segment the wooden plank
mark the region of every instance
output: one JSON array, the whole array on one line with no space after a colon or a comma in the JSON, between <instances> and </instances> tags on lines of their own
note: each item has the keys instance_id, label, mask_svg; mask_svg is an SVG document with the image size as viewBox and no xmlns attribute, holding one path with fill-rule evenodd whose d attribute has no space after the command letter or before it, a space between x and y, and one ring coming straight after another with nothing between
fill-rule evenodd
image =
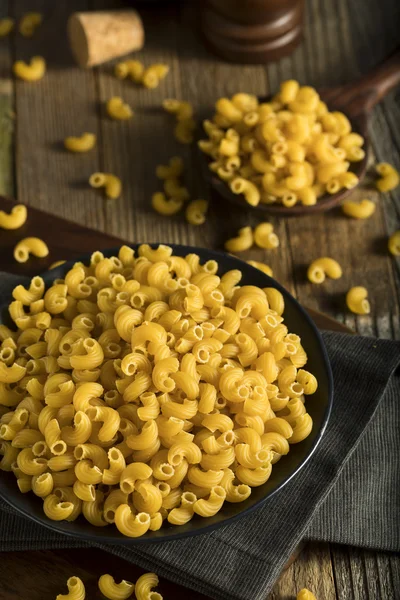
<instances>
[{"instance_id":1,"label":"wooden plank","mask_svg":"<svg viewBox=\"0 0 400 600\"><path fill-rule=\"evenodd\" d=\"M398 596L398 581L393 578L391 566L393 564L398 574L399 561L394 555L369 551L363 549L346 547L337 545L331 545L333 569L338 600L364 600L368 598L376 600L396 600Z\"/></svg>"},{"instance_id":2,"label":"wooden plank","mask_svg":"<svg viewBox=\"0 0 400 600\"><path fill-rule=\"evenodd\" d=\"M93 72L76 68L72 61L65 32L67 17L73 10L86 8L87 2L79 0L51 3L44 0L15 0L15 14L18 19L27 11L45 12L44 23L30 40L19 35L15 36L15 54L18 59L28 60L35 55L42 55L49 65L44 80L32 83L16 81L16 100L17 126L16 138L17 152L17 186L18 198L22 202L97 228L105 228L104 202L93 193L87 182L91 173L99 170L99 161L97 148L86 154L77 155L64 151L62 143L67 135L79 135L86 131L98 134L98 115L96 111L96 93Z\"/></svg>"},{"instance_id":3,"label":"wooden plank","mask_svg":"<svg viewBox=\"0 0 400 600\"><path fill-rule=\"evenodd\" d=\"M1 40L0 53L0 71L2 74L0 81L0 194L14 195L14 169L13 140L15 125L14 100L14 87L12 78L10 75L12 60L12 37L11 35ZM11 15L11 2L5 1L0 4L0 19Z\"/></svg>"},{"instance_id":4,"label":"wooden plank","mask_svg":"<svg viewBox=\"0 0 400 600\"><path fill-rule=\"evenodd\" d=\"M336 595L330 555L329 544L325 543L313 543L306 545L297 559L282 575L269 596L268 600L280 600L283 598L294 598L301 588L307 588L315 594L316 598L323 600L336 600Z\"/></svg>"}]
</instances>

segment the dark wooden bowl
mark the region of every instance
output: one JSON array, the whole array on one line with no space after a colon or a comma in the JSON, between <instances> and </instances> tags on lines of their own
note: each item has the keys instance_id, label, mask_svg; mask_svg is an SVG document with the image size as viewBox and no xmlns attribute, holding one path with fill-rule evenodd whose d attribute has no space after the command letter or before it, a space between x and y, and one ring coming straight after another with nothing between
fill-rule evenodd
<instances>
[{"instance_id":1,"label":"dark wooden bowl","mask_svg":"<svg viewBox=\"0 0 400 600\"><path fill-rule=\"evenodd\" d=\"M368 118L374 106L383 99L386 94L400 82L400 51L397 51L387 59L364 76L352 83L327 89L319 90L321 99L327 103L330 110L339 110L347 115L351 122L353 130L363 136L365 140L364 148L365 156L363 160L351 165L351 171L355 173L361 181L366 172L371 150L371 146L368 134ZM337 206L348 196L352 193L354 188L342 190L336 194L326 194L319 199L315 205L307 206L297 204L292 207L286 207L278 203L270 204L260 204L254 207L248 204L242 195L233 194L227 184L216 176L209 168L210 158L199 150L202 157L201 162L204 176L216 192L226 200L247 209L251 209L255 211L284 216L298 216L323 212L332 209ZM269 97L259 97L260 102L269 101Z\"/></svg>"},{"instance_id":2,"label":"dark wooden bowl","mask_svg":"<svg viewBox=\"0 0 400 600\"><path fill-rule=\"evenodd\" d=\"M214 258L219 264L219 275L231 269L240 269L243 275L242 284L263 287L274 287L282 293L285 299L284 319L290 331L299 335L308 356L307 368L319 379L317 392L307 398L307 409L313 420L314 425L310 436L292 448L288 455L284 457L274 466L270 479L262 486L253 488L251 496L244 502L237 504L225 503L220 511L213 517L206 519L196 517L184 526L178 527L166 524L158 531L150 532L139 538L126 538L114 526L97 528L90 524L82 516L73 522L59 521L50 521L43 512L42 501L31 493L20 494L13 473L0 472L0 497L25 516L54 531L80 539L98 543L121 544L129 545L152 542L170 541L176 539L205 533L248 514L273 496L300 471L315 451L324 433L330 414L333 398L333 381L328 356L321 336L315 324L301 305L277 282L260 271L237 258L230 255L201 248L171 244L175 254L182 256L194 252L200 255L202 262ZM75 263L76 259L42 274L47 286L51 285L52 281L63 276ZM8 323L7 306L12 298L1 297L0 322ZM118 249L112 248L104 251L105 256L115 255ZM89 262L90 253L78 259L84 262ZM137 248L137 244L131 246Z\"/></svg>"}]
</instances>

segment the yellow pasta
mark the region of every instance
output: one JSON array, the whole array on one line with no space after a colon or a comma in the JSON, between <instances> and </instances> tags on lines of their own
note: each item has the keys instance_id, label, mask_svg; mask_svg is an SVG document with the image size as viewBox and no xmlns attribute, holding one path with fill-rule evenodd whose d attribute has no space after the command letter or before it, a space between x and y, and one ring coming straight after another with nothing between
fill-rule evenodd
<instances>
[{"instance_id":1,"label":"yellow pasta","mask_svg":"<svg viewBox=\"0 0 400 600\"><path fill-rule=\"evenodd\" d=\"M112 97L107 101L106 105L106 109L107 113L112 119L119 120L128 120L133 117L133 112L130 106L126 103L125 103L121 97Z\"/></svg>"},{"instance_id":2,"label":"yellow pasta","mask_svg":"<svg viewBox=\"0 0 400 600\"><path fill-rule=\"evenodd\" d=\"M0 38L6 37L7 35L13 31L15 24L14 19L13 19L9 17L5 17L5 18L0 19Z\"/></svg>"},{"instance_id":3,"label":"yellow pasta","mask_svg":"<svg viewBox=\"0 0 400 600\"><path fill-rule=\"evenodd\" d=\"M376 167L376 171L381 177L377 180L376 185L378 190L382 192L386 192L391 191L396 188L399 184L400 180L400 176L398 171L394 167L388 163L379 163Z\"/></svg>"},{"instance_id":4,"label":"yellow pasta","mask_svg":"<svg viewBox=\"0 0 400 600\"><path fill-rule=\"evenodd\" d=\"M305 588L303 588L303 589L299 591L296 597L296 600L317 600L314 594L309 590Z\"/></svg>"},{"instance_id":5,"label":"yellow pasta","mask_svg":"<svg viewBox=\"0 0 400 600\"><path fill-rule=\"evenodd\" d=\"M393 232L393 234L389 237L388 244L388 248L390 253L395 256L400 256L400 230Z\"/></svg>"},{"instance_id":6,"label":"yellow pasta","mask_svg":"<svg viewBox=\"0 0 400 600\"><path fill-rule=\"evenodd\" d=\"M122 192L122 184L120 178L112 174L108 173L104 173L96 172L91 175L89 179L89 183L91 187L96 188L104 187L105 191L107 197L111 199L115 199L119 198Z\"/></svg>"},{"instance_id":7,"label":"yellow pasta","mask_svg":"<svg viewBox=\"0 0 400 600\"><path fill-rule=\"evenodd\" d=\"M24 14L21 19L19 25L19 33L27 38L32 37L34 33L37 28L42 22L43 18L41 14L37 12L30 12Z\"/></svg>"},{"instance_id":8,"label":"yellow pasta","mask_svg":"<svg viewBox=\"0 0 400 600\"><path fill-rule=\"evenodd\" d=\"M64 145L66 149L72 152L78 153L82 153L87 152L94 148L97 139L95 134L86 132L81 135L82 136L76 137L71 136L64 139Z\"/></svg>"},{"instance_id":9,"label":"yellow pasta","mask_svg":"<svg viewBox=\"0 0 400 600\"><path fill-rule=\"evenodd\" d=\"M279 239L277 235L273 231L273 225L270 223L264 222L266 223L261 223L255 228L254 233L254 240L255 244L261 248L271 249L279 247Z\"/></svg>"},{"instance_id":10,"label":"yellow pasta","mask_svg":"<svg viewBox=\"0 0 400 600\"><path fill-rule=\"evenodd\" d=\"M333 279L339 279L342 275L342 270L338 262L331 258L327 257L323 257L312 262L308 269L307 274L308 278L310 282L320 284L325 280L326 275Z\"/></svg>"},{"instance_id":11,"label":"yellow pasta","mask_svg":"<svg viewBox=\"0 0 400 600\"><path fill-rule=\"evenodd\" d=\"M15 247L14 250L14 257L16 261L21 263L26 262L31 254L37 257L42 258L48 256L49 250L45 242L39 238L33 237L23 238Z\"/></svg>"},{"instance_id":12,"label":"yellow pasta","mask_svg":"<svg viewBox=\"0 0 400 600\"><path fill-rule=\"evenodd\" d=\"M46 70L46 63L44 59L40 56L36 56L31 59L30 64L28 64L20 60L16 61L13 66L13 71L16 77L25 81L31 82L40 80L44 77Z\"/></svg>"},{"instance_id":13,"label":"yellow pasta","mask_svg":"<svg viewBox=\"0 0 400 600\"><path fill-rule=\"evenodd\" d=\"M154 210L160 214L167 216L171 216L175 214L180 211L183 206L183 200L178 198L172 198L168 200L163 192L157 192L153 194L151 203Z\"/></svg>"},{"instance_id":14,"label":"yellow pasta","mask_svg":"<svg viewBox=\"0 0 400 600\"><path fill-rule=\"evenodd\" d=\"M368 292L365 287L360 286L356 286L351 288L346 295L346 303L351 312L362 315L370 313L370 306L369 302L367 298Z\"/></svg>"},{"instance_id":15,"label":"yellow pasta","mask_svg":"<svg viewBox=\"0 0 400 600\"><path fill-rule=\"evenodd\" d=\"M128 581L124 580L117 584L112 576L107 574L105 574L100 577L98 582L98 586L101 592L104 596L110 600L126 600L130 597L134 590L135 586L134 584Z\"/></svg>"},{"instance_id":16,"label":"yellow pasta","mask_svg":"<svg viewBox=\"0 0 400 600\"><path fill-rule=\"evenodd\" d=\"M5 229L12 230L17 229L23 226L27 219L27 215L28 215L26 206L19 204L10 209L12 213L8 214L1 210L0 213L0 228Z\"/></svg>"},{"instance_id":17,"label":"yellow pasta","mask_svg":"<svg viewBox=\"0 0 400 600\"><path fill-rule=\"evenodd\" d=\"M137 600L163 600L161 595L157 592L154 592L154 588L158 586L159 581L158 576L154 573L145 573L136 581L135 588L135 595Z\"/></svg>"},{"instance_id":18,"label":"yellow pasta","mask_svg":"<svg viewBox=\"0 0 400 600\"><path fill-rule=\"evenodd\" d=\"M246 250L250 248L253 244L254 239L253 234L251 227L244 227L239 230L237 238L232 238L225 242L225 249L232 253L235 252L241 252Z\"/></svg>"},{"instance_id":19,"label":"yellow pasta","mask_svg":"<svg viewBox=\"0 0 400 600\"><path fill-rule=\"evenodd\" d=\"M200 225L204 223L206 218L205 214L206 214L208 207L208 202L204 200L195 200L190 202L186 209L186 214L185 212L186 219L190 224L195 225Z\"/></svg>"},{"instance_id":20,"label":"yellow pasta","mask_svg":"<svg viewBox=\"0 0 400 600\"><path fill-rule=\"evenodd\" d=\"M85 600L86 594L84 585L82 581L79 577L74 576L69 578L67 582L68 592L66 595L60 594L57 595L56 600Z\"/></svg>"},{"instance_id":21,"label":"yellow pasta","mask_svg":"<svg viewBox=\"0 0 400 600\"><path fill-rule=\"evenodd\" d=\"M144 71L141 78L141 83L147 88L152 89L156 88L169 72L169 66L165 64L160 63L156 63L151 65L146 69Z\"/></svg>"},{"instance_id":22,"label":"yellow pasta","mask_svg":"<svg viewBox=\"0 0 400 600\"><path fill-rule=\"evenodd\" d=\"M376 208L375 203L367 199L363 199L359 203L348 201L343 202L342 206L342 210L347 216L358 219L366 219L370 217L375 212Z\"/></svg>"},{"instance_id":23,"label":"yellow pasta","mask_svg":"<svg viewBox=\"0 0 400 600\"><path fill-rule=\"evenodd\" d=\"M357 176L349 171L350 163L363 160L365 153L361 146L364 142L363 138L351 131L351 125L344 113L328 111L315 89L308 86L300 86L297 81L289 80L281 84L280 91L270 103L259 103L257 98L248 94L236 94L230 98L220 98L215 105L216 111L212 119L204 121L203 125L208 139L198 141L199 148L210 157L209 168L228 185L233 193L243 195L246 202L253 206L263 203L280 203L287 207L300 203L306 206L316 204L319 198L326 193L335 193L343 188L350 189L359 183ZM251 97L251 101L243 100Z\"/></svg>"},{"instance_id":24,"label":"yellow pasta","mask_svg":"<svg viewBox=\"0 0 400 600\"><path fill-rule=\"evenodd\" d=\"M22 494L32 492L43 501L43 509L48 519L74 520L81 514L93 526L115 525L122 534L133 538L161 528L164 520L179 526L195 518L213 516L226 502L242 502L251 495L251 488L267 482L274 464L289 451L289 446L304 440L313 428L304 399L317 390L318 381L307 369L307 355L298 336L289 332L283 321L284 301L282 294L272 287L262 289L251 285L239 286L242 274L237 269L218 276L218 264L212 260L203 263L197 254L177 258L169 246L142 244L136 254L126 245L112 258L95 251L87 264L77 263L47 289L43 279L35 276L28 286L16 286L8 312L19 331L0 326L0 445L2 470L16 470L17 484ZM170 168L180 170L180 161L172 161L158 173L164 178ZM110 594L117 593L119 584L103 580ZM240 95L233 106L239 110L248 100Z\"/></svg>"}]
</instances>

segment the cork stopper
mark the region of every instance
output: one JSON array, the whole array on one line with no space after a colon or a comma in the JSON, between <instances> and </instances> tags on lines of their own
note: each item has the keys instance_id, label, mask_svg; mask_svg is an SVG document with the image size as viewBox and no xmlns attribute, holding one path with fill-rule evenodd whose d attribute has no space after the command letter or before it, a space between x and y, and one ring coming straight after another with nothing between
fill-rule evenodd
<instances>
[{"instance_id":1,"label":"cork stopper","mask_svg":"<svg viewBox=\"0 0 400 600\"><path fill-rule=\"evenodd\" d=\"M72 14L68 21L67 28L71 49L78 64L82 67L91 67L105 62L133 51L143 48L145 36L142 21L138 13L134 10L115 10L113 11L77 12Z\"/></svg>"}]
</instances>

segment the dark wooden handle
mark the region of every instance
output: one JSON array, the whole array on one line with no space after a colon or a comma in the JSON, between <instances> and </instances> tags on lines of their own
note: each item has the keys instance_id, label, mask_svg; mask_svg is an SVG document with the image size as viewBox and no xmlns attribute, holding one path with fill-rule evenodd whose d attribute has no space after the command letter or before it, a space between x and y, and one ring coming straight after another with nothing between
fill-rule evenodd
<instances>
[{"instance_id":1,"label":"dark wooden handle","mask_svg":"<svg viewBox=\"0 0 400 600\"><path fill-rule=\"evenodd\" d=\"M378 103L396 86L400 83L400 49L397 49L394 53L363 76L354 82L331 90L327 90L322 95L331 108L339 109L346 113L350 118L356 118L362 115L367 115L373 108Z\"/></svg>"}]
</instances>

